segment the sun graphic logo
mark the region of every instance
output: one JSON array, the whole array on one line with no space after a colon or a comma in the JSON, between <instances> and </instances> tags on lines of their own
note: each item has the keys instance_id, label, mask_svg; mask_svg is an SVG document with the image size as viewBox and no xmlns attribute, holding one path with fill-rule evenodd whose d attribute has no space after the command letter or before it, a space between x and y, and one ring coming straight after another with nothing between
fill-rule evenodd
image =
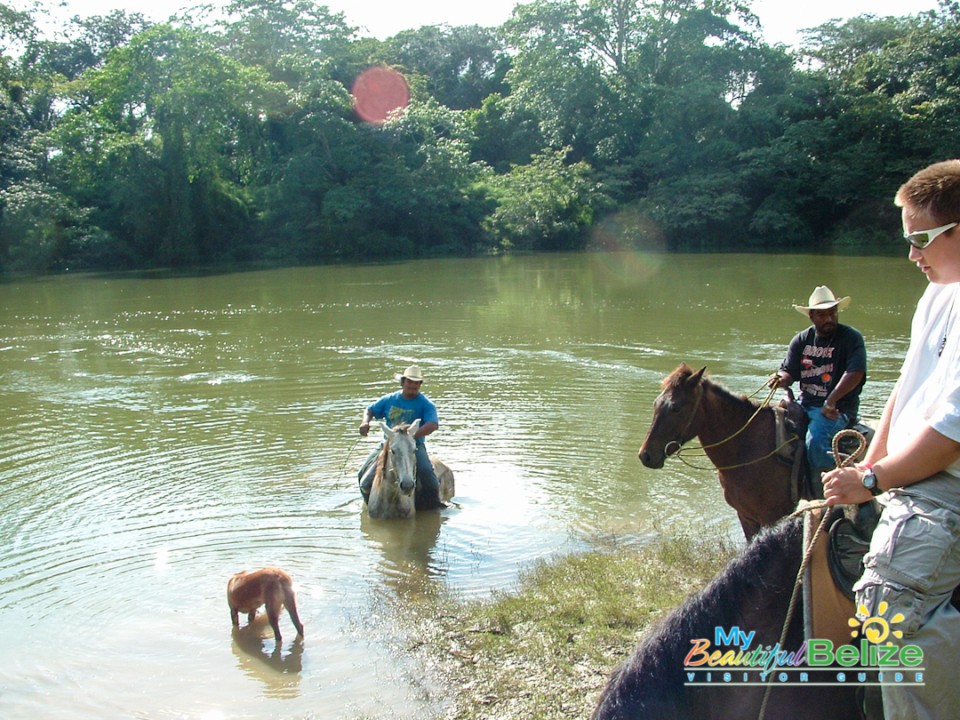
<instances>
[{"instance_id":1,"label":"sun graphic logo","mask_svg":"<svg viewBox=\"0 0 960 720\"><path fill-rule=\"evenodd\" d=\"M886 601L881 601L878 607L877 615L871 616L865 604L858 605L857 616L848 620L848 624L852 628L851 637L855 638L860 634L870 642L876 645L884 644L893 645L892 636L898 639L902 639L903 631L891 628L892 625L903 622L906 617L901 613L897 612L889 620L884 617L890 607ZM865 618L862 623L859 619L861 617Z\"/></svg>"}]
</instances>

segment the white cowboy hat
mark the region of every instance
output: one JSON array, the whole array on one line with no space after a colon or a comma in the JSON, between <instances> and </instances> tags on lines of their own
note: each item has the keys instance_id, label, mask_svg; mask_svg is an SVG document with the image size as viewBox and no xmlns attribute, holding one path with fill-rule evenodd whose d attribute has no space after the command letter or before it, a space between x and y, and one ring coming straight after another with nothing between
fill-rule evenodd
<instances>
[{"instance_id":1,"label":"white cowboy hat","mask_svg":"<svg viewBox=\"0 0 960 720\"><path fill-rule=\"evenodd\" d=\"M412 365L407 367L402 374L397 376L397 380L401 381L405 378L415 382L423 382L424 380L421 370L418 365Z\"/></svg>"},{"instance_id":2,"label":"white cowboy hat","mask_svg":"<svg viewBox=\"0 0 960 720\"><path fill-rule=\"evenodd\" d=\"M804 315L808 315L809 311L814 310L826 310L836 307L838 311L842 310L850 304L851 300L849 296L837 299L832 291L827 286L817 286L810 296L808 306L794 305L794 309Z\"/></svg>"}]
</instances>

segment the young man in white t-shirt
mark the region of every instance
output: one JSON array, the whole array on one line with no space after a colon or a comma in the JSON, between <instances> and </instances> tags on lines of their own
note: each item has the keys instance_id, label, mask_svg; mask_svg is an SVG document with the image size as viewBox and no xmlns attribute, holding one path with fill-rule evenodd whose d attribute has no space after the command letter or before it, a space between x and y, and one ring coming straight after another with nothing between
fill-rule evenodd
<instances>
[{"instance_id":1,"label":"young man in white t-shirt","mask_svg":"<svg viewBox=\"0 0 960 720\"><path fill-rule=\"evenodd\" d=\"M863 462L824 475L824 493L829 504L863 503L875 496L884 509L864 562L865 570L855 588L857 607L867 611L860 619L882 617L890 624L888 640L900 645L915 645L923 650L923 685L882 683L883 708L886 720L960 719L960 689L956 669L960 651L960 614L950 603L951 594L960 582L960 301L960 160L949 160L922 169L898 190L895 201L901 209L904 234L910 244L909 257L931 282L919 302L912 323L910 344L898 381L886 405L874 439Z\"/></svg>"}]
</instances>

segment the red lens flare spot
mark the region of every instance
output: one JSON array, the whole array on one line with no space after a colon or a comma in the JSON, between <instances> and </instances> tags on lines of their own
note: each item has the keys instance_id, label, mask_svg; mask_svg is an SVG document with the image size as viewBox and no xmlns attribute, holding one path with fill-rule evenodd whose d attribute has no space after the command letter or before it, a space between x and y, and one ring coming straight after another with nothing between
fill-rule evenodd
<instances>
[{"instance_id":1,"label":"red lens flare spot","mask_svg":"<svg viewBox=\"0 0 960 720\"><path fill-rule=\"evenodd\" d=\"M369 68L360 74L355 81L351 90L355 111L362 121L374 124L382 124L391 112L405 108L409 101L409 89L406 81L402 74L389 68L377 66Z\"/></svg>"}]
</instances>

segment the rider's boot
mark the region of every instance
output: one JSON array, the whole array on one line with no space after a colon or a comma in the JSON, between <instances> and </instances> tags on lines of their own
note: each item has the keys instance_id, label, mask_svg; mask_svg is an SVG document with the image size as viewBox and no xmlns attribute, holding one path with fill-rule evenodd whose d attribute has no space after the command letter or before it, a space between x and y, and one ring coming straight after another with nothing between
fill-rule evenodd
<instances>
[{"instance_id":1,"label":"rider's boot","mask_svg":"<svg viewBox=\"0 0 960 720\"><path fill-rule=\"evenodd\" d=\"M824 498L824 493L822 479L823 474L830 471L833 468L825 467L819 468L811 467L808 470L808 476L810 489L814 498Z\"/></svg>"},{"instance_id":2,"label":"rider's boot","mask_svg":"<svg viewBox=\"0 0 960 720\"><path fill-rule=\"evenodd\" d=\"M874 685L857 686L856 693L857 702L861 712L861 716L862 720L884 720L885 717L883 708L881 687Z\"/></svg>"},{"instance_id":3,"label":"rider's boot","mask_svg":"<svg viewBox=\"0 0 960 720\"><path fill-rule=\"evenodd\" d=\"M358 474L359 488L365 504L369 501L369 497L376 472L376 468L374 463L366 463Z\"/></svg>"},{"instance_id":4,"label":"rider's boot","mask_svg":"<svg viewBox=\"0 0 960 720\"><path fill-rule=\"evenodd\" d=\"M424 488L418 483L417 491L415 499L415 506L417 510L445 509L448 505L442 501L439 494L439 485L436 489Z\"/></svg>"}]
</instances>

